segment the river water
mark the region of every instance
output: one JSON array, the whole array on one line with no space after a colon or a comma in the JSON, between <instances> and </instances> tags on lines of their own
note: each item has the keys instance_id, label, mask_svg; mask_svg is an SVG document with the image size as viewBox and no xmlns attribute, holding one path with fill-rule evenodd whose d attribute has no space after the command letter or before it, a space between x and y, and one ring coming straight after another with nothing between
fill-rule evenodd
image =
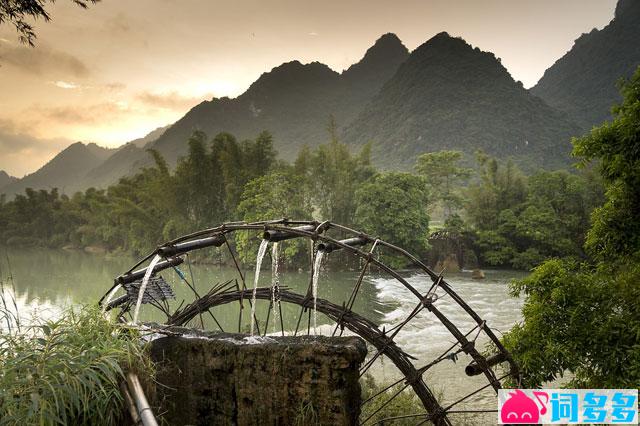
<instances>
[{"instance_id":1,"label":"river water","mask_svg":"<svg viewBox=\"0 0 640 426\"><path fill-rule=\"evenodd\" d=\"M136 260L126 256L114 257L72 251L34 250L10 250L8 266L3 250L0 274L6 284L8 275L12 275L16 290L18 307L22 316L55 316L62 307L80 304L93 304L108 290L116 276L127 270ZM456 291L487 323L498 334L508 331L513 324L520 320L522 301L508 296L508 283L515 278L522 278L524 274L512 271L489 271L483 281L472 280L470 272L448 275L446 279ZM372 273L366 276L353 309L389 330L407 317L417 304L416 298L397 281L384 275ZM403 350L416 358L415 365L419 367L433 360L454 343L453 337L432 314L424 310L402 329L395 340ZM462 353L457 361L445 360L426 372L425 381L443 400L451 402L487 383L483 376L470 378L463 373L470 360ZM224 266L195 264L190 265L182 264L179 272L193 283L200 295L205 293L212 285L238 278L237 270ZM360 271L335 272L321 271L318 285L318 299L328 299L338 304L347 301ZM436 302L436 306L464 333L472 329L476 323L446 295ZM297 272L281 271L279 275L280 286L304 293L310 285L310 270ZM215 308L212 312L225 331L238 332L238 303ZM172 306L193 300L192 292L174 271L166 270L162 274L176 291L177 297ZM378 382L387 383L398 378L398 372L388 359L381 358L369 369ZM492 391L482 392L459 406L463 408L480 407L495 408L495 395ZM286 334L290 334L298 322L300 307L283 304L282 317ZM431 283L426 275L406 270L402 275L423 294L427 291ZM263 322L258 324L263 334L269 301L258 301L256 315ZM268 286L271 282L271 261L265 258L259 286ZM318 314L318 334L329 334L334 329L325 316ZM248 287L252 287L255 264L241 266ZM191 326L215 327L212 319L205 316L193 320ZM141 314L141 319L161 321L162 315L146 308ZM311 319L305 313L299 329L306 334L308 326L314 334ZM244 318L240 328L247 333L250 327L248 320L250 309L244 309ZM278 322L270 321L267 332L271 334L282 332ZM486 341L480 337L476 346L481 350Z\"/></svg>"}]
</instances>

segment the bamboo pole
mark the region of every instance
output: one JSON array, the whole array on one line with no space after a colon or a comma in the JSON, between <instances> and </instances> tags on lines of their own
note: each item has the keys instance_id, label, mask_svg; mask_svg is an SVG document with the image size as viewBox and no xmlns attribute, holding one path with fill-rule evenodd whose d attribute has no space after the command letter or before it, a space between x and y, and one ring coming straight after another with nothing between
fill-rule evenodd
<instances>
[{"instance_id":1,"label":"bamboo pole","mask_svg":"<svg viewBox=\"0 0 640 426\"><path fill-rule=\"evenodd\" d=\"M127 375L127 382L129 390L135 402L140 420L143 426L159 426L145 395L141 384L136 374L130 372Z\"/></svg>"},{"instance_id":2,"label":"bamboo pole","mask_svg":"<svg viewBox=\"0 0 640 426\"><path fill-rule=\"evenodd\" d=\"M129 391L125 382L122 382L120 387L122 395L123 395L124 401L134 425L138 426L141 424L141 420L138 414L137 408L133 399Z\"/></svg>"}]
</instances>

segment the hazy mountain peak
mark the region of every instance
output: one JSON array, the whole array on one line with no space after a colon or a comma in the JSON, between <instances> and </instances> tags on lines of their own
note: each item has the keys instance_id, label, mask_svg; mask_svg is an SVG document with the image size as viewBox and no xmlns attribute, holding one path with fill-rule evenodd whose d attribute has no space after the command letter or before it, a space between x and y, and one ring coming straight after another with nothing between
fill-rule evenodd
<instances>
[{"instance_id":1,"label":"hazy mountain peak","mask_svg":"<svg viewBox=\"0 0 640 426\"><path fill-rule=\"evenodd\" d=\"M473 47L464 40L443 32L438 34L414 50L393 76L354 121L345 128L343 139L358 146L372 141L373 160L385 168L410 167L416 156L424 152L446 149L458 149L467 153L469 160L477 148L501 158L512 157L530 169L538 166L559 167L568 161L569 139L577 128L561 115L530 94L516 82L493 54Z\"/></svg>"},{"instance_id":2,"label":"hazy mountain peak","mask_svg":"<svg viewBox=\"0 0 640 426\"><path fill-rule=\"evenodd\" d=\"M297 60L284 63L261 75L249 88L244 95L254 95L258 92L266 93L264 92L273 93L288 89L286 87L304 87L338 79L339 74L332 70L326 65L319 62L312 62L307 64L303 64Z\"/></svg>"},{"instance_id":3,"label":"hazy mountain peak","mask_svg":"<svg viewBox=\"0 0 640 426\"><path fill-rule=\"evenodd\" d=\"M168 126L159 127L153 130L143 137L127 142L128 144L132 144L138 147L142 148L151 143L160 137L171 125L166 125ZM206 102L208 101L203 101Z\"/></svg>"},{"instance_id":4,"label":"hazy mountain peak","mask_svg":"<svg viewBox=\"0 0 640 426\"><path fill-rule=\"evenodd\" d=\"M265 80L284 78L288 78L297 75L295 74L307 73L311 74L315 73L320 74L338 74L326 65L317 61L305 64L303 64L297 60L293 60L282 64L273 68L271 71L264 73L261 76L254 84L257 84Z\"/></svg>"},{"instance_id":5,"label":"hazy mountain peak","mask_svg":"<svg viewBox=\"0 0 640 426\"><path fill-rule=\"evenodd\" d=\"M45 189L56 187L63 193L71 194L76 191L84 188L83 179L87 172L102 163L114 150L101 147L94 143L86 144L79 142L75 142L63 150L37 171L7 185L2 190L8 194L22 193L26 188Z\"/></svg>"},{"instance_id":6,"label":"hazy mountain peak","mask_svg":"<svg viewBox=\"0 0 640 426\"><path fill-rule=\"evenodd\" d=\"M640 1L636 0L619 0L616 7L615 14L615 19L620 19L627 20L632 18L636 18L640 17Z\"/></svg>"},{"instance_id":7,"label":"hazy mountain peak","mask_svg":"<svg viewBox=\"0 0 640 426\"><path fill-rule=\"evenodd\" d=\"M424 43L416 48L415 52L423 51L428 49L441 48L459 48L467 48L473 51L473 47L469 44L461 37L452 37L449 33L445 32L440 32Z\"/></svg>"},{"instance_id":8,"label":"hazy mountain peak","mask_svg":"<svg viewBox=\"0 0 640 426\"><path fill-rule=\"evenodd\" d=\"M378 38L374 44L374 46L385 43L393 44L398 45L403 45L402 42L396 34L394 33L389 32L384 34Z\"/></svg>"},{"instance_id":9,"label":"hazy mountain peak","mask_svg":"<svg viewBox=\"0 0 640 426\"><path fill-rule=\"evenodd\" d=\"M105 148L100 146L95 143L91 142L86 144L82 142L75 142L70 145L59 153L52 161L56 160L59 156L82 155L86 155L87 153L96 157L100 159L106 159L115 149Z\"/></svg>"},{"instance_id":10,"label":"hazy mountain peak","mask_svg":"<svg viewBox=\"0 0 640 426\"><path fill-rule=\"evenodd\" d=\"M539 82L531 91L550 105L567 113L586 131L606 120L611 119L611 106L622 100L615 83L621 78L629 78L640 64L640 0L619 0L615 12L615 18L602 30L595 29L577 39L571 50L547 69Z\"/></svg>"},{"instance_id":11,"label":"hazy mountain peak","mask_svg":"<svg viewBox=\"0 0 640 426\"><path fill-rule=\"evenodd\" d=\"M498 77L513 80L507 69L503 66L498 58L492 53L475 48L460 37L453 37L446 32L441 32L418 47L412 53L401 70L407 67L414 69L419 74L423 68L435 71L440 68L439 74L445 77L450 72L449 79L456 75L463 81L469 81L471 75L479 75L486 72L493 77Z\"/></svg>"},{"instance_id":12,"label":"hazy mountain peak","mask_svg":"<svg viewBox=\"0 0 640 426\"><path fill-rule=\"evenodd\" d=\"M386 33L377 40L372 47L369 48L360 62L365 62L383 59L400 55L407 56L409 52L398 37L392 33Z\"/></svg>"},{"instance_id":13,"label":"hazy mountain peak","mask_svg":"<svg viewBox=\"0 0 640 426\"><path fill-rule=\"evenodd\" d=\"M442 31L434 36L433 38L432 36L432 40L435 39L449 39L454 38L448 32L444 31Z\"/></svg>"},{"instance_id":14,"label":"hazy mountain peak","mask_svg":"<svg viewBox=\"0 0 640 426\"><path fill-rule=\"evenodd\" d=\"M4 170L0 170L0 193L2 193L2 188L17 180L18 179L12 176L11 176L6 172Z\"/></svg>"},{"instance_id":15,"label":"hazy mountain peak","mask_svg":"<svg viewBox=\"0 0 640 426\"><path fill-rule=\"evenodd\" d=\"M357 63L351 66L343 72L343 76L348 80L354 81L372 78L376 80L387 80L397 69L400 64L405 61L409 55L409 51L395 34L388 33L381 36L366 52L363 58ZM376 85L377 87L385 81L382 81ZM363 83L370 84L369 80Z\"/></svg>"}]
</instances>

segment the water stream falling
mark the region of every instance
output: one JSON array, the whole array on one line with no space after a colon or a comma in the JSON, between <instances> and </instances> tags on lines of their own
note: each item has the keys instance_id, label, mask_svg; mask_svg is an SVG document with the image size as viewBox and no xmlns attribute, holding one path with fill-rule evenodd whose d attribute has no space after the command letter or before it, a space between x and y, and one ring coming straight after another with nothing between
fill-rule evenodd
<instances>
[{"instance_id":1,"label":"water stream falling","mask_svg":"<svg viewBox=\"0 0 640 426\"><path fill-rule=\"evenodd\" d=\"M116 293L122 286L123 285L119 284L115 286L114 286L112 290L109 293L104 302L102 310L102 313L105 314L108 308L109 304L115 295Z\"/></svg>"},{"instance_id":2,"label":"water stream falling","mask_svg":"<svg viewBox=\"0 0 640 426\"><path fill-rule=\"evenodd\" d=\"M251 324L250 331L251 336L255 335L254 334L255 319L256 305L256 295L260 272L261 267L263 259L267 249L269 242L268 240L262 240L258 251L256 263L256 267L254 281L254 286L252 294L251 314L250 321Z\"/></svg>"},{"instance_id":3,"label":"water stream falling","mask_svg":"<svg viewBox=\"0 0 640 426\"><path fill-rule=\"evenodd\" d=\"M138 296L134 312L133 320L133 324L137 324L138 317L140 308L147 285L152 274L157 264L161 259L160 255L155 255L147 268L140 287L139 289Z\"/></svg>"},{"instance_id":4,"label":"water stream falling","mask_svg":"<svg viewBox=\"0 0 640 426\"><path fill-rule=\"evenodd\" d=\"M272 268L271 303L273 312L274 326L274 334L277 330L278 318L278 306L275 306L280 303L279 298L279 247L278 242L275 242L272 247ZM269 326L267 324L265 327Z\"/></svg>"},{"instance_id":5,"label":"water stream falling","mask_svg":"<svg viewBox=\"0 0 640 426\"><path fill-rule=\"evenodd\" d=\"M313 308L313 325L314 335L318 334L317 333L317 304L318 286L318 282L319 274L321 267L321 263L324 255L324 251L317 251L313 269L312 284Z\"/></svg>"}]
</instances>

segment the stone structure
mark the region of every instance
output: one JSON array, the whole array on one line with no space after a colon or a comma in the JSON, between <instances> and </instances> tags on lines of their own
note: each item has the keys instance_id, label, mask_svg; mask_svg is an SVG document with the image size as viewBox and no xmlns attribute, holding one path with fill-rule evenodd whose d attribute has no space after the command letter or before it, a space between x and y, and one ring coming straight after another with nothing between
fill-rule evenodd
<instances>
[{"instance_id":1,"label":"stone structure","mask_svg":"<svg viewBox=\"0 0 640 426\"><path fill-rule=\"evenodd\" d=\"M180 335L156 338L151 345L151 354L157 369L155 392L155 412L171 425L225 425L229 424L248 425L346 425L357 424L360 408L359 368L367 353L365 342L356 337L251 337L239 334L209 333L174 328Z\"/></svg>"}]
</instances>

